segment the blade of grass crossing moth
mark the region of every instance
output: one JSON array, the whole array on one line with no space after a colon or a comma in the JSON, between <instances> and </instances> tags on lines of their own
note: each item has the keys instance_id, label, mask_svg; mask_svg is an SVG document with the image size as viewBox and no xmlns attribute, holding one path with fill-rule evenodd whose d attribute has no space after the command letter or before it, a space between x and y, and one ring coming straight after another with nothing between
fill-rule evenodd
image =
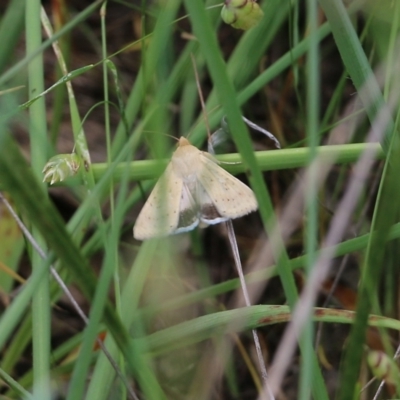
<instances>
[{"instance_id":1,"label":"blade of grass crossing moth","mask_svg":"<svg viewBox=\"0 0 400 400\"><path fill-rule=\"evenodd\" d=\"M247 307L251 307L251 303L243 273L243 270L234 230L233 229L232 219L229 219L225 222L228 232L229 241L242 287L243 293ZM268 376L257 332L254 328L253 331L253 336L262 378L268 393L270 400L275 400L274 396L268 385ZM202 91L194 57L192 55L193 70L194 68L197 87L208 135L208 140L210 143L212 137L209 124ZM232 180L229 185L229 190L239 193L247 193L248 198L241 194L241 202L247 206L252 204L255 200L253 192L241 189L236 180ZM204 176L203 186L218 178L219 171L215 167L214 176L210 173L210 176ZM225 198L223 193L215 193L214 199ZM235 199L235 193L232 193L230 202L226 202L230 207L233 203L233 199ZM215 185L210 187L219 190L219 186ZM211 172L211 167L206 171Z\"/></svg>"},{"instance_id":2,"label":"blade of grass crossing moth","mask_svg":"<svg viewBox=\"0 0 400 400\"><path fill-rule=\"evenodd\" d=\"M236 94L230 81L226 75L226 68L213 32L202 4L199 0L185 0L184 3L189 13L194 32L199 41L211 75L213 83L228 119L234 140L250 173L249 179L256 193L260 205L260 211L265 228L269 232L279 231L275 223L276 219L271 200L266 189L262 175L257 165L253 150L248 136L242 133L247 131L245 125L241 118L241 114L236 99ZM296 286L290 269L289 258L284 250L284 246L279 236L275 234L273 248L281 250L280 254L275 254L279 267L282 283L290 306L294 307L298 296ZM329 399L316 358L313 362L313 395L319 399Z\"/></svg>"}]
</instances>

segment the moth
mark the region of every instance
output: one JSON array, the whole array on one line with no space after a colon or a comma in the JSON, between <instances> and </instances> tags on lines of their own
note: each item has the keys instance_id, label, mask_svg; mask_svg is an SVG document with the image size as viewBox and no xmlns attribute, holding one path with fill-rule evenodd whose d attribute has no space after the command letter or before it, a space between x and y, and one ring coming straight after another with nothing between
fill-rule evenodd
<instances>
[{"instance_id":1,"label":"moth","mask_svg":"<svg viewBox=\"0 0 400 400\"><path fill-rule=\"evenodd\" d=\"M254 193L250 188L219 166L214 158L208 153L199 150L185 138L181 137L169 163L165 171L159 179L137 218L133 231L134 239L143 240L175 234L192 230L198 225L205 226L216 224L243 216L256 210L258 206Z\"/></svg>"}]
</instances>

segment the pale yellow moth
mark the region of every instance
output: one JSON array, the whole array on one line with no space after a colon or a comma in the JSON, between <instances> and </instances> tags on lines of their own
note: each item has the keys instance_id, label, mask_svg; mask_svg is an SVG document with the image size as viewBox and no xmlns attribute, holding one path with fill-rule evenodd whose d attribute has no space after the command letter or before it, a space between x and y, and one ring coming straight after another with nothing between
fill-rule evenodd
<instances>
[{"instance_id":1,"label":"pale yellow moth","mask_svg":"<svg viewBox=\"0 0 400 400\"><path fill-rule=\"evenodd\" d=\"M218 165L216 160L208 153L199 150L185 138L181 136L177 147L166 169L156 184L147 201L143 207L137 219L133 230L134 238L144 240L189 231L195 228L198 224L205 225L211 225L243 216L257 209L257 201L251 189Z\"/></svg>"}]
</instances>

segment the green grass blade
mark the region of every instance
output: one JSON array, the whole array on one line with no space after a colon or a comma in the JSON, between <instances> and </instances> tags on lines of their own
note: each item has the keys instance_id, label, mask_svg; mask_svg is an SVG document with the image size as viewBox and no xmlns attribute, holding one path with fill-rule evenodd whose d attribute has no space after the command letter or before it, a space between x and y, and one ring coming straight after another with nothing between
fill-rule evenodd
<instances>
[{"instance_id":1,"label":"green grass blade","mask_svg":"<svg viewBox=\"0 0 400 400\"><path fill-rule=\"evenodd\" d=\"M50 315L50 299L49 276L44 276L32 299L32 337L34 384L34 396L41 399L46 400L51 398L50 383L50 344L51 340ZM40 179L42 170L47 159L48 149L46 114L44 98L40 97L31 107L29 111L29 131L31 154L32 171L36 178ZM33 0L26 4L26 45L28 57L36 52L42 41L41 36L42 30L40 19L41 1ZM44 89L44 79L43 58L41 53L29 62L28 67L29 89L30 98L36 92L42 93ZM35 250L31 252L32 271L44 269L46 263ZM45 242L36 227L32 231L33 238L41 248L45 250ZM42 184L40 188L44 196L46 185Z\"/></svg>"},{"instance_id":2,"label":"green grass blade","mask_svg":"<svg viewBox=\"0 0 400 400\"><path fill-rule=\"evenodd\" d=\"M216 337L222 333L225 334L241 332L263 326L286 322L290 320L291 313L289 306L265 305L256 305L232 310L217 312L199 317L193 320L186 321L169 328L164 329L150 335L145 339L138 338L133 340L137 343L144 342L150 352L158 355L187 346L211 338ZM337 323L353 324L356 314L354 311L320 308L315 308L311 316L314 321ZM400 330L400 320L371 315L367 321L369 326L378 326L396 330Z\"/></svg>"}]
</instances>

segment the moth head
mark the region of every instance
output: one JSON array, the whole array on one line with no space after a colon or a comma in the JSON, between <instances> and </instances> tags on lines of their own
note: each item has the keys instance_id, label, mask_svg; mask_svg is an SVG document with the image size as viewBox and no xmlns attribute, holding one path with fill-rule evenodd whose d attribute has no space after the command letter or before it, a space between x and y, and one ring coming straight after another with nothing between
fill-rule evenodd
<instances>
[{"instance_id":1,"label":"moth head","mask_svg":"<svg viewBox=\"0 0 400 400\"><path fill-rule=\"evenodd\" d=\"M180 137L178 144L179 147L184 146L191 145L189 141L184 137Z\"/></svg>"}]
</instances>

